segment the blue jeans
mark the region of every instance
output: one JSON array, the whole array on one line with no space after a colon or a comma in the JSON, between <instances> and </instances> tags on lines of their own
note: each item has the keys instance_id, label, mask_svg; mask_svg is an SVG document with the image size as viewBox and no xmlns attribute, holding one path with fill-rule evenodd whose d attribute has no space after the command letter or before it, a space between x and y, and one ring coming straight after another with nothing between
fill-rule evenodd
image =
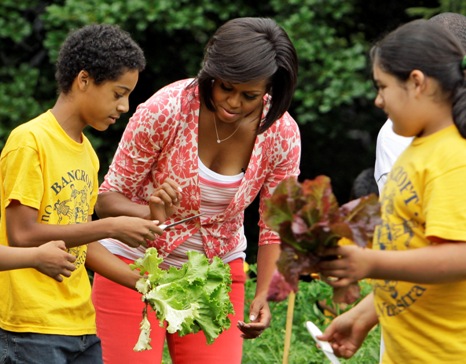
<instances>
[{"instance_id":1,"label":"blue jeans","mask_svg":"<svg viewBox=\"0 0 466 364\"><path fill-rule=\"evenodd\" d=\"M100 340L96 335L71 336L29 333L20 333L7 331L0 329L0 364L72 364L102 364L102 354Z\"/></svg>"}]
</instances>

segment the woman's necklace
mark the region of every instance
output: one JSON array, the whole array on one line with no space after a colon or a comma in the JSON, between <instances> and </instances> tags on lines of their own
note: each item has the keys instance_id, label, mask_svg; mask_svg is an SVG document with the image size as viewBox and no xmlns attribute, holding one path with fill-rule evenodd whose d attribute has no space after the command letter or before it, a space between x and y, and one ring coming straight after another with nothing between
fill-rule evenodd
<instances>
[{"instance_id":1,"label":"woman's necklace","mask_svg":"<svg viewBox=\"0 0 466 364\"><path fill-rule=\"evenodd\" d=\"M215 130L217 139L217 143L220 144L220 143L225 141L231 138L238 130L241 125L241 123L238 123L238 125L236 129L234 130L232 134L231 134L227 137L223 139L220 139L219 136L217 128L216 119L215 113L212 113L214 121Z\"/></svg>"}]
</instances>

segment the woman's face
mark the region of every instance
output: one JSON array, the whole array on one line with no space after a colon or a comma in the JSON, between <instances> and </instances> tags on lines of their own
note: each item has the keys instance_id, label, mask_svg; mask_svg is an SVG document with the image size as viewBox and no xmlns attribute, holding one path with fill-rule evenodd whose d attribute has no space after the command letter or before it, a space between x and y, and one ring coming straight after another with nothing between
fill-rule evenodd
<instances>
[{"instance_id":1,"label":"woman's face","mask_svg":"<svg viewBox=\"0 0 466 364\"><path fill-rule=\"evenodd\" d=\"M235 123L245 118L262 108L262 100L267 91L268 79L238 84L216 79L213 84L212 91L212 101L215 108L216 119L221 122L228 123Z\"/></svg>"}]
</instances>

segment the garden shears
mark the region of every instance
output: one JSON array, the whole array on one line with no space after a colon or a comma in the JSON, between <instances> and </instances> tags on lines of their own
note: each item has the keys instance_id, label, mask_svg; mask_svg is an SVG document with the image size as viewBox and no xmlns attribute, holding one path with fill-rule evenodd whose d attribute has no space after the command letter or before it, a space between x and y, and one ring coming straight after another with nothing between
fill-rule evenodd
<instances>
[{"instance_id":1,"label":"garden shears","mask_svg":"<svg viewBox=\"0 0 466 364\"><path fill-rule=\"evenodd\" d=\"M167 224L162 224L158 226L158 227L164 231L169 229L175 226L199 217L203 215L203 213L200 213L177 221Z\"/></svg>"}]
</instances>

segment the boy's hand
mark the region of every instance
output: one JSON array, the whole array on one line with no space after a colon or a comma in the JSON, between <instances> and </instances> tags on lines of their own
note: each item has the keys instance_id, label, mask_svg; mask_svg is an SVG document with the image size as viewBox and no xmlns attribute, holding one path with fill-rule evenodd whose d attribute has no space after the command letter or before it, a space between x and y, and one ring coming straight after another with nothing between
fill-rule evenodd
<instances>
[{"instance_id":1,"label":"boy's hand","mask_svg":"<svg viewBox=\"0 0 466 364\"><path fill-rule=\"evenodd\" d=\"M35 248L24 248L27 249L36 249L36 256L34 260L35 264L34 268L40 272L51 277L59 282L63 281L63 276L69 277L76 267L73 263L77 258L66 251L66 247L64 241L51 241Z\"/></svg>"},{"instance_id":2,"label":"boy's hand","mask_svg":"<svg viewBox=\"0 0 466 364\"><path fill-rule=\"evenodd\" d=\"M110 237L117 239L131 247L138 247L141 245L147 247L147 241L153 241L157 236L162 234L163 230L158 227L158 221L153 221L135 217L121 216L113 218L113 233Z\"/></svg>"}]
</instances>

